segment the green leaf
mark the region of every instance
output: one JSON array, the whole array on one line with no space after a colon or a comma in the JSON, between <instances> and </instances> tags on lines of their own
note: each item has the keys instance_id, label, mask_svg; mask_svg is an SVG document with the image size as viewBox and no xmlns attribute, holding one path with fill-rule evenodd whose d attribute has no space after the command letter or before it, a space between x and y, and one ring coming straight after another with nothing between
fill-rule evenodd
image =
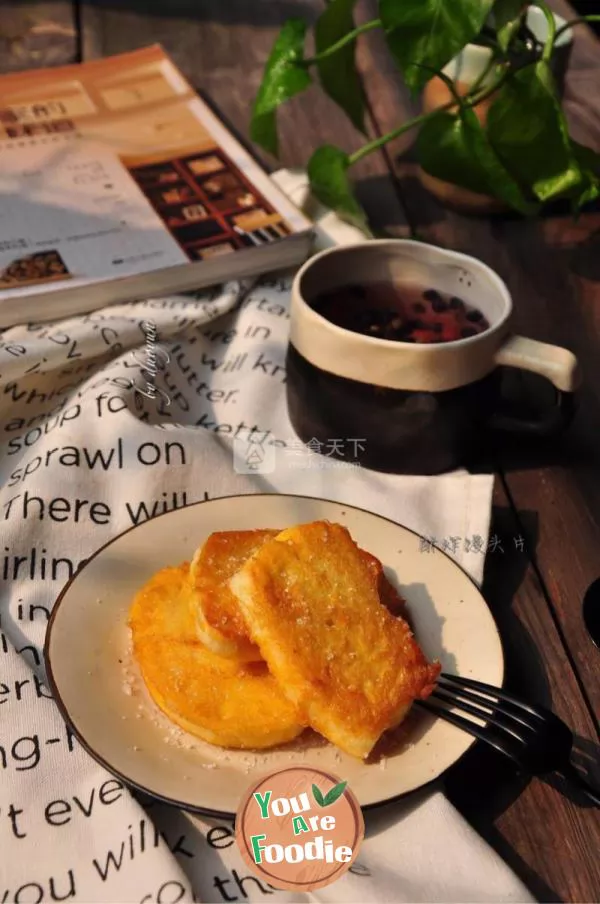
<instances>
[{"instance_id":1,"label":"green leaf","mask_svg":"<svg viewBox=\"0 0 600 904\"><path fill-rule=\"evenodd\" d=\"M581 183L578 190L574 191L571 196L574 211L578 211L586 204L600 197L600 156L594 150L571 139L571 146L572 152L580 167L582 175Z\"/></svg>"},{"instance_id":2,"label":"green leaf","mask_svg":"<svg viewBox=\"0 0 600 904\"><path fill-rule=\"evenodd\" d=\"M568 194L581 183L582 171L572 148L566 120L554 84L554 80L547 62L540 61L514 73L501 89L488 112L487 131L492 145L503 162L523 185L528 186L542 202Z\"/></svg>"},{"instance_id":3,"label":"green leaf","mask_svg":"<svg viewBox=\"0 0 600 904\"><path fill-rule=\"evenodd\" d=\"M496 0L493 11L494 13L494 20L498 41L502 50L506 51L519 28L525 4L522 0Z\"/></svg>"},{"instance_id":4,"label":"green leaf","mask_svg":"<svg viewBox=\"0 0 600 904\"><path fill-rule=\"evenodd\" d=\"M424 123L417 138L417 152L421 165L425 171L436 177L480 194L489 194L503 201L515 209L525 214L533 213L535 209L523 193L519 185L497 157L475 113L471 108L464 107L456 114L441 112Z\"/></svg>"},{"instance_id":5,"label":"green leaf","mask_svg":"<svg viewBox=\"0 0 600 904\"><path fill-rule=\"evenodd\" d=\"M581 191L577 195L572 198L572 206L575 213L579 212L585 205L592 202L600 197L600 181L596 179L593 181L586 181L586 184L582 185Z\"/></svg>"},{"instance_id":6,"label":"green leaf","mask_svg":"<svg viewBox=\"0 0 600 904\"><path fill-rule=\"evenodd\" d=\"M304 90L310 85L311 79L307 68L302 65L307 24L304 20L292 19L285 23L272 49L254 105L250 131L252 139L274 155L278 155L278 140L276 120L276 110L283 103Z\"/></svg>"},{"instance_id":7,"label":"green leaf","mask_svg":"<svg viewBox=\"0 0 600 904\"><path fill-rule=\"evenodd\" d=\"M355 126L364 133L364 113L365 107L362 86L355 64L356 42L352 42L325 59L318 61L317 66L320 81L324 90L344 111ZM315 29L315 48L318 55L336 43L354 28L353 11L356 0L332 0L316 22Z\"/></svg>"},{"instance_id":8,"label":"green leaf","mask_svg":"<svg viewBox=\"0 0 600 904\"><path fill-rule=\"evenodd\" d=\"M329 806L336 802L340 798L344 791L347 785L347 780L336 785L329 790L325 796L323 806Z\"/></svg>"},{"instance_id":9,"label":"green leaf","mask_svg":"<svg viewBox=\"0 0 600 904\"><path fill-rule=\"evenodd\" d=\"M309 161L307 169L312 193L324 206L333 210L341 217L362 229L368 231L366 215L354 195L348 176L349 159L347 154L337 147L330 145L323 145L314 152Z\"/></svg>"},{"instance_id":10,"label":"green leaf","mask_svg":"<svg viewBox=\"0 0 600 904\"><path fill-rule=\"evenodd\" d=\"M600 171L600 155L593 149L581 144L573 139L570 139L572 150L581 166L594 172Z\"/></svg>"},{"instance_id":11,"label":"green leaf","mask_svg":"<svg viewBox=\"0 0 600 904\"><path fill-rule=\"evenodd\" d=\"M318 805L322 807L325 806L324 799L322 794L320 790L316 785L317 784L312 784L312 790L313 796Z\"/></svg>"},{"instance_id":12,"label":"green leaf","mask_svg":"<svg viewBox=\"0 0 600 904\"><path fill-rule=\"evenodd\" d=\"M493 0L379 0L380 15L390 48L403 73L407 85L414 90L420 89L430 77L428 72L416 64L440 70L470 42L481 30L493 5Z\"/></svg>"}]
</instances>

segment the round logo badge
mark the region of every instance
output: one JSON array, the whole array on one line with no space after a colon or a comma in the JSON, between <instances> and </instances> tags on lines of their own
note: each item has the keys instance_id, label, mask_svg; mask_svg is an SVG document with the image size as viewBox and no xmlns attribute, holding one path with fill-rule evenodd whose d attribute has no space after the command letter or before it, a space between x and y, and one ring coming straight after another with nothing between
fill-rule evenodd
<instances>
[{"instance_id":1,"label":"round logo badge","mask_svg":"<svg viewBox=\"0 0 600 904\"><path fill-rule=\"evenodd\" d=\"M242 799L236 818L236 839L243 858L256 875L264 879L277 889L312 891L334 883L353 865L364 837L364 821L358 802L346 783L336 776L315 768L295 766L271 773L253 785Z\"/></svg>"}]
</instances>

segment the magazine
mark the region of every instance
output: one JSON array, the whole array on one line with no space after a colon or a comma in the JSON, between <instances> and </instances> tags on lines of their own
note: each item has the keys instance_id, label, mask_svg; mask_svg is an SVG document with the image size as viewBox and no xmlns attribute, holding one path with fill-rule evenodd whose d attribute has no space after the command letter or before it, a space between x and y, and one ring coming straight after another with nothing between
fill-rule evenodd
<instances>
[{"instance_id":1,"label":"magazine","mask_svg":"<svg viewBox=\"0 0 600 904\"><path fill-rule=\"evenodd\" d=\"M311 223L286 197L194 91L159 45L114 57L52 69L0 76L0 327L39 320L52 320L108 305L160 294L188 291L297 264L310 254Z\"/></svg>"}]
</instances>

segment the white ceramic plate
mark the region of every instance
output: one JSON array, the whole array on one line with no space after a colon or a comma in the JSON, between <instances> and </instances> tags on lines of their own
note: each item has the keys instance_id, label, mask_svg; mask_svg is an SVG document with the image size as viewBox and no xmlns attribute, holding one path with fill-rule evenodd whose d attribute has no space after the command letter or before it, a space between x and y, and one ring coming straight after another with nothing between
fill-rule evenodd
<instances>
[{"instance_id":1,"label":"white ceramic plate","mask_svg":"<svg viewBox=\"0 0 600 904\"><path fill-rule=\"evenodd\" d=\"M127 618L129 605L136 590L160 568L190 559L198 546L213 531L272 528L323 519L345 524L358 544L374 554L386 565L386 572L407 599L415 632L428 658L440 658L444 670L500 686L503 680L503 654L498 632L486 602L471 579L443 552L424 553L419 535L387 519L350 506L307 497L263 494L221 498L176 510L132 528L99 550L65 588L54 607L46 641L46 661L51 688L67 722L88 752L123 781L151 795L187 809L222 815L234 814L244 792L257 777L293 762L305 762L344 777L364 808L382 804L425 785L449 768L474 743L468 734L415 708L403 727L403 738L380 761L364 765L318 739L295 742L284 749L256 753L229 751L209 745L174 728L149 700L131 662Z\"/></svg>"}]
</instances>

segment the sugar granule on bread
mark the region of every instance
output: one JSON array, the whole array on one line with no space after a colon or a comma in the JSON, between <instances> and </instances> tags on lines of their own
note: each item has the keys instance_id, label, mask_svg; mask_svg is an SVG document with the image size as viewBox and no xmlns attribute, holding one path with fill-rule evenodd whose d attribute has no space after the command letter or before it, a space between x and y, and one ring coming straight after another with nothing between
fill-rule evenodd
<instances>
[{"instance_id":1,"label":"sugar granule on bread","mask_svg":"<svg viewBox=\"0 0 600 904\"><path fill-rule=\"evenodd\" d=\"M383 732L401 722L415 699L429 695L441 668L428 662L405 620L392 615L380 600L378 570L371 566L344 526L323 521L288 528L263 545L230 580L229 586L237 598L252 637L285 695L297 706L311 726L350 755L366 758Z\"/></svg>"}]
</instances>

